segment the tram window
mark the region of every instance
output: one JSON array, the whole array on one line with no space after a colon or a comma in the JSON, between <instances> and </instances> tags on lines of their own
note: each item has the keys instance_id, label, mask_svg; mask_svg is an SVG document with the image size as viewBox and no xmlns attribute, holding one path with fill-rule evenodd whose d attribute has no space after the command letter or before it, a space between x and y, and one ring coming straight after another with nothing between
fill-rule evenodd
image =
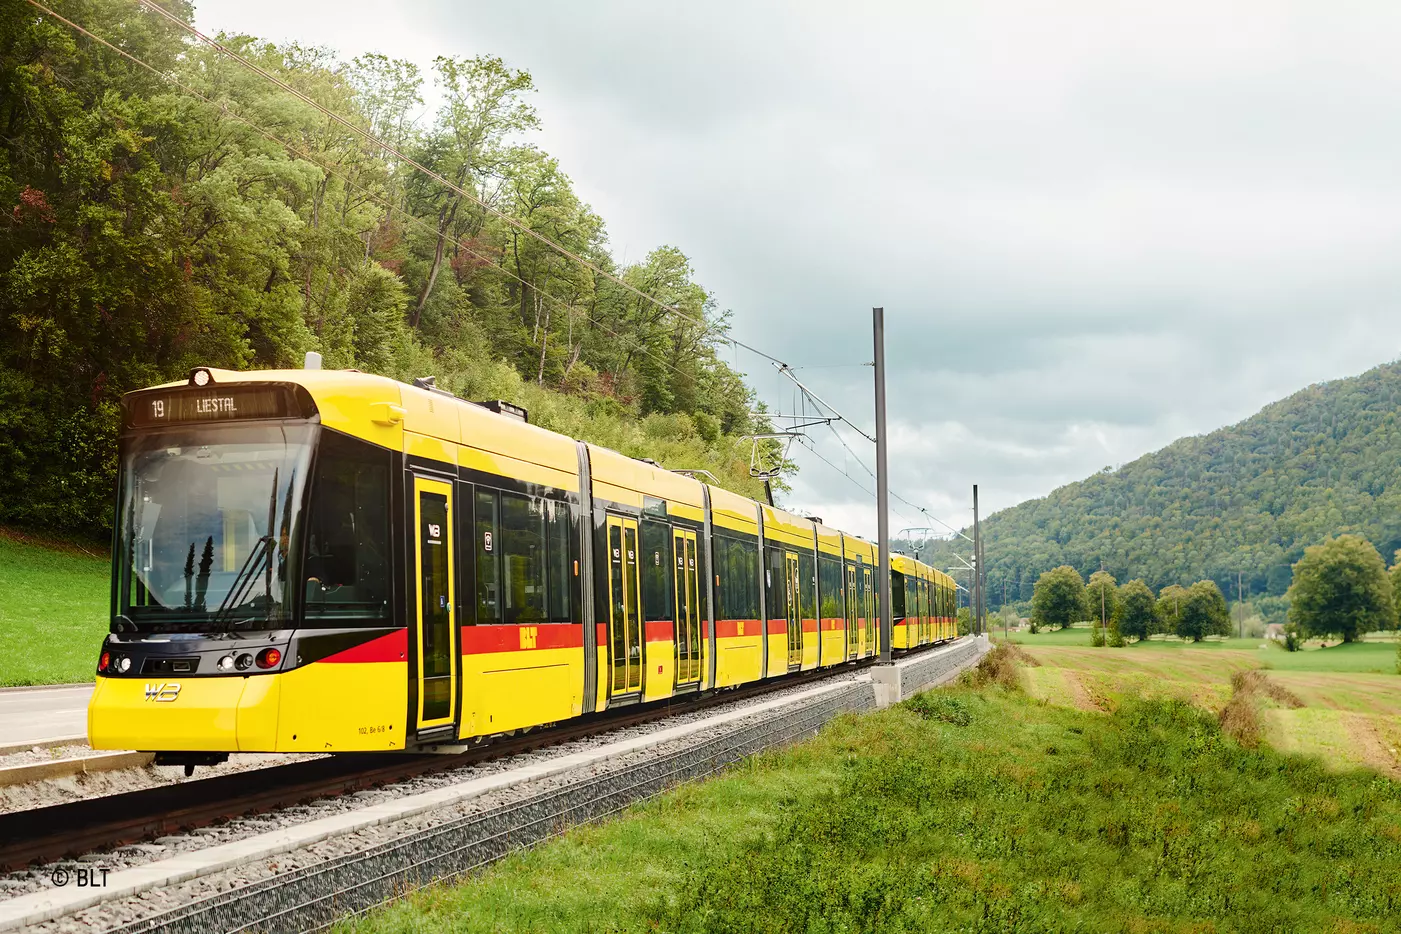
<instances>
[{"instance_id":1,"label":"tram window","mask_svg":"<svg viewBox=\"0 0 1401 934\"><path fill-rule=\"evenodd\" d=\"M819 559L819 578L821 609L821 615L825 620L843 617L843 575L841 561L824 556Z\"/></svg>"},{"instance_id":2,"label":"tram window","mask_svg":"<svg viewBox=\"0 0 1401 934\"><path fill-rule=\"evenodd\" d=\"M799 582L801 590L800 606L802 619L816 619L816 590L817 582L815 576L816 572L814 555L809 552L801 552L799 556Z\"/></svg>"},{"instance_id":3,"label":"tram window","mask_svg":"<svg viewBox=\"0 0 1401 934\"><path fill-rule=\"evenodd\" d=\"M722 613L718 618L745 620L758 618L758 582L759 568L757 544L715 535L714 541L717 572L720 579L719 589Z\"/></svg>"},{"instance_id":4,"label":"tram window","mask_svg":"<svg viewBox=\"0 0 1401 934\"><path fill-rule=\"evenodd\" d=\"M765 574L766 598L765 611L770 619L786 619L788 614L786 603L786 588L784 583L785 567L783 550L771 546L768 550Z\"/></svg>"},{"instance_id":5,"label":"tram window","mask_svg":"<svg viewBox=\"0 0 1401 934\"><path fill-rule=\"evenodd\" d=\"M732 556L738 556L737 571L733 576L740 588L745 614L742 619L757 619L759 615L759 559L757 543L740 542L737 549L732 549Z\"/></svg>"},{"instance_id":6,"label":"tram window","mask_svg":"<svg viewBox=\"0 0 1401 934\"><path fill-rule=\"evenodd\" d=\"M644 518L641 522L642 564L640 571L642 579L644 618L651 621L672 621L675 609L675 597L673 587L673 562L670 526L664 523Z\"/></svg>"},{"instance_id":7,"label":"tram window","mask_svg":"<svg viewBox=\"0 0 1401 934\"><path fill-rule=\"evenodd\" d=\"M475 524L474 547L476 556L477 624L501 623L502 619L499 597L499 557L500 551L497 495L494 491L478 489L475 498Z\"/></svg>"},{"instance_id":8,"label":"tram window","mask_svg":"<svg viewBox=\"0 0 1401 934\"><path fill-rule=\"evenodd\" d=\"M329 430L322 431L306 531L305 606L307 618L352 618L381 621L389 617L390 587L389 558L389 452Z\"/></svg>"},{"instance_id":9,"label":"tram window","mask_svg":"<svg viewBox=\"0 0 1401 934\"><path fill-rule=\"evenodd\" d=\"M502 593L504 600L504 621L510 624L543 622L545 618L545 546L543 501L502 491L500 510L501 541Z\"/></svg>"},{"instance_id":10,"label":"tram window","mask_svg":"<svg viewBox=\"0 0 1401 934\"><path fill-rule=\"evenodd\" d=\"M728 555L729 541L717 535L712 537L711 543L715 580L715 592L716 598L715 619L727 619L731 618L726 597L726 586L728 578Z\"/></svg>"},{"instance_id":11,"label":"tram window","mask_svg":"<svg viewBox=\"0 0 1401 934\"><path fill-rule=\"evenodd\" d=\"M912 580L902 573L897 571L891 571L892 581L891 589L892 597L892 618L897 619L906 616L907 588L907 581Z\"/></svg>"},{"instance_id":12,"label":"tram window","mask_svg":"<svg viewBox=\"0 0 1401 934\"><path fill-rule=\"evenodd\" d=\"M572 512L568 504L554 501L545 501L548 533L548 578L549 621L556 624L574 621L573 605L574 581L572 574Z\"/></svg>"}]
</instances>

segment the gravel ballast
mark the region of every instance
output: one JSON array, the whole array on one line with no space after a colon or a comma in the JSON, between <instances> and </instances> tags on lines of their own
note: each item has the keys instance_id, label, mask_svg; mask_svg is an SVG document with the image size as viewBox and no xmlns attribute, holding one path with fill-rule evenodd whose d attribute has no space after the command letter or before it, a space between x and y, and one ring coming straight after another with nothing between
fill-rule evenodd
<instances>
[{"instance_id":1,"label":"gravel ballast","mask_svg":"<svg viewBox=\"0 0 1401 934\"><path fill-rule=\"evenodd\" d=\"M373 905L388 895L360 878L369 866L397 892L427 880L403 875L393 862L452 826L481 838L470 864L443 863L432 874L452 875L547 835L529 827L553 828L598 818L678 782L698 777L763 748L809 735L836 712L874 707L874 691L868 674L847 670L822 680L715 707L685 712L657 722L620 729L525 754L417 778L385 788L358 792L150 842L0 877L0 930L7 899L54 891L54 871L87 867L105 869L109 874L174 860L240 841L254 841L297 826L393 804L407 798L497 776L499 787L424 812L333 835L239 864L117 898L24 929L47 932L164 930L208 934L247 914L244 897L263 904L324 895L332 875L345 890L333 910L343 913L353 904ZM629 751L557 774L531 778L562 757L624 745L639 740ZM958 654L961 668L982 654L970 639L938 651ZM796 694L808 696L810 706L836 696L835 706L813 713L791 702ZM647 736L684 728L686 734L665 741L645 742ZM411 861L427 867L444 857L418 852ZM280 930L279 924L258 925L263 930ZM701 725L708 720L725 720L717 725ZM531 808L542 813L527 820Z\"/></svg>"}]
</instances>

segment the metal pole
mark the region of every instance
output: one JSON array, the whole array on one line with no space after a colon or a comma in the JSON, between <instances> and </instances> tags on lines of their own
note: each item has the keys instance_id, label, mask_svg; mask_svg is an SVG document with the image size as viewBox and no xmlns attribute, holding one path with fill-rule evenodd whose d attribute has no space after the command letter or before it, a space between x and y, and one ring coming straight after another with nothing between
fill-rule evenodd
<instances>
[{"instance_id":1,"label":"metal pole","mask_svg":"<svg viewBox=\"0 0 1401 934\"><path fill-rule=\"evenodd\" d=\"M989 633L987 618L987 607L988 603L986 558L979 523L978 548L979 557L978 568L980 579L979 595L980 615L980 631L985 634Z\"/></svg>"},{"instance_id":2,"label":"metal pole","mask_svg":"<svg viewBox=\"0 0 1401 934\"><path fill-rule=\"evenodd\" d=\"M978 486L974 483L973 488L974 533L974 570L972 575L974 584L970 609L972 618L972 630L975 635L982 635L982 583L983 573L981 543L978 503Z\"/></svg>"},{"instance_id":3,"label":"metal pole","mask_svg":"<svg viewBox=\"0 0 1401 934\"><path fill-rule=\"evenodd\" d=\"M891 591L887 449L885 367L883 307L874 307L873 313L876 426L876 459L878 527L878 565L880 612L880 663L890 664L892 658L893 625Z\"/></svg>"}]
</instances>

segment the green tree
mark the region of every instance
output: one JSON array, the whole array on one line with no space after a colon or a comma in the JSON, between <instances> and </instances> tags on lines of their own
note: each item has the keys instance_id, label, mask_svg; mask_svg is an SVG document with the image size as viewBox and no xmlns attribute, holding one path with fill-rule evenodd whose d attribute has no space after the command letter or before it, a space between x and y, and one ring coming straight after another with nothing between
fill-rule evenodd
<instances>
[{"instance_id":1,"label":"green tree","mask_svg":"<svg viewBox=\"0 0 1401 934\"><path fill-rule=\"evenodd\" d=\"M417 160L461 190L474 193L482 201L488 200L487 186L508 160L507 137L538 127L538 116L524 97L535 89L529 72L511 69L502 59L486 55L468 59L439 56L433 64L444 99L435 126L425 141ZM487 212L458 192L417 171L411 177L410 194L416 213L431 215L437 234L431 239L432 253L417 300L408 321L416 329L435 288L450 246L465 235L475 237L486 223Z\"/></svg>"},{"instance_id":2,"label":"green tree","mask_svg":"<svg viewBox=\"0 0 1401 934\"><path fill-rule=\"evenodd\" d=\"M1061 566L1042 573L1033 590L1031 619L1037 627L1067 628L1074 622L1085 619L1088 615L1085 584L1079 573L1073 567Z\"/></svg>"},{"instance_id":3,"label":"green tree","mask_svg":"<svg viewBox=\"0 0 1401 934\"><path fill-rule=\"evenodd\" d=\"M1155 615L1158 621L1161 631L1171 634L1177 634L1178 626L1182 616L1182 609L1187 597L1187 589L1177 584L1172 584L1162 588L1155 605Z\"/></svg>"},{"instance_id":4,"label":"green tree","mask_svg":"<svg viewBox=\"0 0 1401 934\"><path fill-rule=\"evenodd\" d=\"M1294 567L1294 578L1288 592L1290 603L1289 617L1305 637L1340 635L1345 643L1354 641L1364 633L1388 627L1395 617L1392 588L1380 555L1366 539L1355 535L1342 535L1325 543L1309 547Z\"/></svg>"},{"instance_id":5,"label":"green tree","mask_svg":"<svg viewBox=\"0 0 1401 934\"><path fill-rule=\"evenodd\" d=\"M1230 630L1230 619L1227 604L1219 588L1214 581L1204 580L1195 583L1187 588L1176 630L1179 636L1198 642L1211 635L1228 635Z\"/></svg>"},{"instance_id":6,"label":"green tree","mask_svg":"<svg viewBox=\"0 0 1401 934\"><path fill-rule=\"evenodd\" d=\"M307 349L321 350L327 364L400 377L435 375L440 386L469 398L499 398L525 405L536 424L638 456L711 470L731 489L762 496L739 439L767 428L751 391L716 351L728 323L680 249L666 245L621 268L609 254L606 230L553 158L520 140L535 124L529 74L490 57L436 61L442 106L426 131L413 125L423 82L414 65L371 54L344 64L328 49L232 36L224 42L318 104L388 139L496 210L441 185L277 85L184 36L160 17L133 16L129 0L54 0L54 6L155 68L154 74L30 7L0 4L0 304L0 522L101 534L109 526L120 396L126 392L179 377L198 364L239 369L296 366ZM534 230L679 312L671 315L525 233ZM172 13L188 19L192 5L173 0ZM160 76L170 75L197 93L179 92Z\"/></svg>"},{"instance_id":7,"label":"green tree","mask_svg":"<svg viewBox=\"0 0 1401 934\"><path fill-rule=\"evenodd\" d=\"M1158 622L1154 595L1142 579L1133 579L1119 587L1118 598L1119 613L1118 620L1119 630L1123 636L1143 641L1157 631Z\"/></svg>"}]
</instances>

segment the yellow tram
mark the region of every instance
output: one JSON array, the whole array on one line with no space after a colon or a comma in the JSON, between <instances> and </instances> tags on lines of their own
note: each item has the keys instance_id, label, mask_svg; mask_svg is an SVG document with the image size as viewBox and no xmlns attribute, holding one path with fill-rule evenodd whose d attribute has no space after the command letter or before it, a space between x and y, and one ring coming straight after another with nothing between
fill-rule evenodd
<instances>
[{"instance_id":1,"label":"yellow tram","mask_svg":"<svg viewBox=\"0 0 1401 934\"><path fill-rule=\"evenodd\" d=\"M101 649L88 729L93 748L157 751L166 762L211 763L231 752L341 752L439 748L614 708L868 659L879 652L875 545L667 469L529 425L524 412L504 403L466 403L420 379L413 386L360 372L309 370L239 372L199 368L188 379L124 397L110 633ZM954 638L954 588L950 577L903 555L892 559L894 649L906 649Z\"/></svg>"}]
</instances>

